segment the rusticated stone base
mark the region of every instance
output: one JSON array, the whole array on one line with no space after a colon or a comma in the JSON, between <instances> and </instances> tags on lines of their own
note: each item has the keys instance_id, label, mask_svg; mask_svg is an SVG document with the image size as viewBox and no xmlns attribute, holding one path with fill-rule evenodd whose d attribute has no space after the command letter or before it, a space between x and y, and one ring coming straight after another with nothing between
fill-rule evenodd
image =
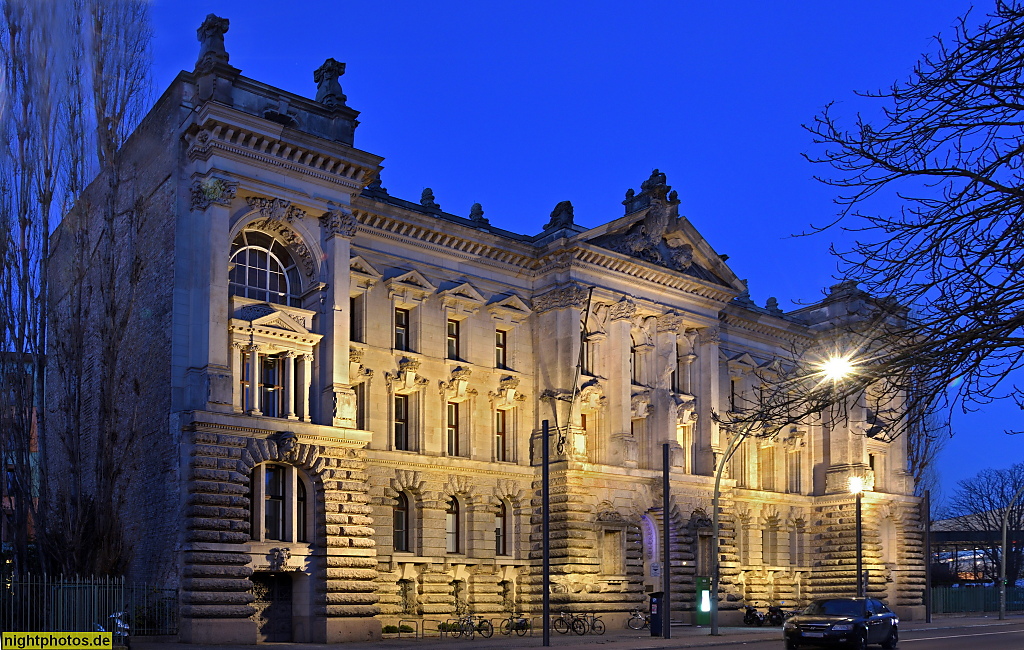
<instances>
[{"instance_id":1,"label":"rusticated stone base","mask_svg":"<svg viewBox=\"0 0 1024 650\"><path fill-rule=\"evenodd\" d=\"M912 621L918 621L926 619L926 609L924 605L919 605L917 606L895 606L893 610L901 620Z\"/></svg>"},{"instance_id":2,"label":"rusticated stone base","mask_svg":"<svg viewBox=\"0 0 1024 650\"><path fill-rule=\"evenodd\" d=\"M314 637L314 643L340 643L378 641L382 638L382 626L380 621L374 618L365 617L351 618L333 618L321 619L315 624L317 633Z\"/></svg>"},{"instance_id":3,"label":"rusticated stone base","mask_svg":"<svg viewBox=\"0 0 1024 650\"><path fill-rule=\"evenodd\" d=\"M182 618L179 636L181 643L220 645L255 645L257 641L257 635L256 624L252 620L235 618L226 619L222 618Z\"/></svg>"}]
</instances>

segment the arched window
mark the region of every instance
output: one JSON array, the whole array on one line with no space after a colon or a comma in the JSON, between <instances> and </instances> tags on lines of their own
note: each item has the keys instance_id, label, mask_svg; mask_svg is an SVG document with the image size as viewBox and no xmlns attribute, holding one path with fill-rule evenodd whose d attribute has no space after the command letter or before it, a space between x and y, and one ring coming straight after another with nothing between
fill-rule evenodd
<instances>
[{"instance_id":1,"label":"arched window","mask_svg":"<svg viewBox=\"0 0 1024 650\"><path fill-rule=\"evenodd\" d=\"M460 553L460 522L459 520L460 512L458 500L453 496L448 503L448 507L446 511L446 551L449 553Z\"/></svg>"},{"instance_id":2,"label":"arched window","mask_svg":"<svg viewBox=\"0 0 1024 650\"><path fill-rule=\"evenodd\" d=\"M502 500L499 504L495 522L495 549L496 555L507 555L507 543L508 519L506 503Z\"/></svg>"},{"instance_id":3,"label":"arched window","mask_svg":"<svg viewBox=\"0 0 1024 650\"><path fill-rule=\"evenodd\" d=\"M298 295L301 289L299 272L290 254L282 243L265 233L254 230L245 230L238 235L232 244L229 268L229 294L275 303L300 307Z\"/></svg>"},{"instance_id":4,"label":"arched window","mask_svg":"<svg viewBox=\"0 0 1024 650\"><path fill-rule=\"evenodd\" d=\"M393 550L397 552L409 552L410 548L409 539L409 504L408 499L405 494L400 492L393 507Z\"/></svg>"},{"instance_id":5,"label":"arched window","mask_svg":"<svg viewBox=\"0 0 1024 650\"><path fill-rule=\"evenodd\" d=\"M249 496L251 509L250 532L252 541L275 541L308 542L311 538L309 527L311 516L311 503L308 497L307 486L301 471L289 465L267 463L255 466L251 476Z\"/></svg>"}]
</instances>

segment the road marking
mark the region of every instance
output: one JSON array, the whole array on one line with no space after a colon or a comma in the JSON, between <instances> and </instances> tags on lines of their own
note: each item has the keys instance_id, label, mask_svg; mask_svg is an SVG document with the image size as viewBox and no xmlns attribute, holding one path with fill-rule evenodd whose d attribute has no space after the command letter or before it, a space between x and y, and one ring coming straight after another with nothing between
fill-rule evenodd
<instances>
[{"instance_id":1,"label":"road marking","mask_svg":"<svg viewBox=\"0 0 1024 650\"><path fill-rule=\"evenodd\" d=\"M980 636L1010 634L1019 634L1024 633L1024 630L1015 630L1011 631L989 632L973 634L957 635L910 639L904 638L900 640L903 644L922 641L940 640Z\"/></svg>"}]
</instances>

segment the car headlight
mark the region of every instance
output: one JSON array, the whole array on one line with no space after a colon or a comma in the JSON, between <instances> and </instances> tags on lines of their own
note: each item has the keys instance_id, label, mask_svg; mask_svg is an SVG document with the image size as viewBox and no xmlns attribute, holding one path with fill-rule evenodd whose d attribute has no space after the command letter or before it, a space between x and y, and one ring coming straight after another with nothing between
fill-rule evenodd
<instances>
[{"instance_id":1,"label":"car headlight","mask_svg":"<svg viewBox=\"0 0 1024 650\"><path fill-rule=\"evenodd\" d=\"M837 624L833 625L831 629L834 631L852 631L854 628L854 624Z\"/></svg>"},{"instance_id":2,"label":"car headlight","mask_svg":"<svg viewBox=\"0 0 1024 650\"><path fill-rule=\"evenodd\" d=\"M797 624L791 621L786 621L784 624L784 630L793 630L797 628Z\"/></svg>"}]
</instances>

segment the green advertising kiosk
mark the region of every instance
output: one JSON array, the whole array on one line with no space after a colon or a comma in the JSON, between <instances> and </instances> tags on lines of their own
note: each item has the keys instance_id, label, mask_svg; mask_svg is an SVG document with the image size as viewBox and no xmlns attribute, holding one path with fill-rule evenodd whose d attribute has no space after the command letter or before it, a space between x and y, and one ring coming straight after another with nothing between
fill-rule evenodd
<instances>
[{"instance_id":1,"label":"green advertising kiosk","mask_svg":"<svg viewBox=\"0 0 1024 650\"><path fill-rule=\"evenodd\" d=\"M710 625L711 621L711 578L707 576L696 576L696 582L695 625Z\"/></svg>"}]
</instances>

